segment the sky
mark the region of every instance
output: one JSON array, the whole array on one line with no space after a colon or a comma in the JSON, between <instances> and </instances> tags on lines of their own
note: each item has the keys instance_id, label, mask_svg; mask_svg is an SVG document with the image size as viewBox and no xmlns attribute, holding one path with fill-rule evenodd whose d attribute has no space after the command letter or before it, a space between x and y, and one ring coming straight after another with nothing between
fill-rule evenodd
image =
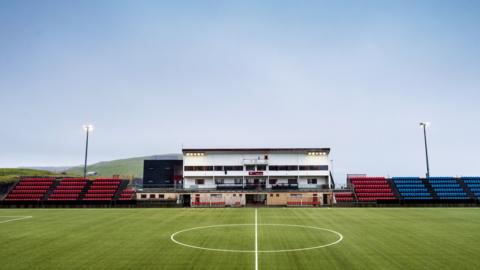
<instances>
[{"instance_id":1,"label":"sky","mask_svg":"<svg viewBox=\"0 0 480 270\"><path fill-rule=\"evenodd\" d=\"M335 177L342 183L347 173L362 173L385 176L419 176L425 174L425 159L420 121L429 121L428 140L432 175L480 175L479 141L480 95L480 2L476 1L134 1L0 1L0 167L35 166L66 166L83 164L85 137L82 124L91 123L96 127L90 137L89 162L165 153L180 153L182 147L330 147Z\"/></svg>"}]
</instances>

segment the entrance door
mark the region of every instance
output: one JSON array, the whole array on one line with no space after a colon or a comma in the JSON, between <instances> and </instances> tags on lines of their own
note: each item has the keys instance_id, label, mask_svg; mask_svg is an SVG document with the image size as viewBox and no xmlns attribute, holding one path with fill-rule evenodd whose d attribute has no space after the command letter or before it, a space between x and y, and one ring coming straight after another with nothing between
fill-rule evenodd
<instances>
[{"instance_id":1,"label":"entrance door","mask_svg":"<svg viewBox=\"0 0 480 270\"><path fill-rule=\"evenodd\" d=\"M189 207L191 202L191 198L190 194L186 194L182 195L182 206L187 207Z\"/></svg>"},{"instance_id":2,"label":"entrance door","mask_svg":"<svg viewBox=\"0 0 480 270\"><path fill-rule=\"evenodd\" d=\"M323 194L323 203L324 205L328 205L328 194Z\"/></svg>"},{"instance_id":3,"label":"entrance door","mask_svg":"<svg viewBox=\"0 0 480 270\"><path fill-rule=\"evenodd\" d=\"M318 198L317 194L313 194L313 197L312 202L314 206L320 205L319 204Z\"/></svg>"},{"instance_id":4,"label":"entrance door","mask_svg":"<svg viewBox=\"0 0 480 270\"><path fill-rule=\"evenodd\" d=\"M259 179L254 179L254 183L255 189L259 190L260 188L260 183Z\"/></svg>"},{"instance_id":5,"label":"entrance door","mask_svg":"<svg viewBox=\"0 0 480 270\"><path fill-rule=\"evenodd\" d=\"M246 194L246 204L249 205L265 205L266 199L266 194Z\"/></svg>"},{"instance_id":6,"label":"entrance door","mask_svg":"<svg viewBox=\"0 0 480 270\"><path fill-rule=\"evenodd\" d=\"M197 205L200 205L200 194L196 194L195 197L195 203L193 204Z\"/></svg>"}]
</instances>

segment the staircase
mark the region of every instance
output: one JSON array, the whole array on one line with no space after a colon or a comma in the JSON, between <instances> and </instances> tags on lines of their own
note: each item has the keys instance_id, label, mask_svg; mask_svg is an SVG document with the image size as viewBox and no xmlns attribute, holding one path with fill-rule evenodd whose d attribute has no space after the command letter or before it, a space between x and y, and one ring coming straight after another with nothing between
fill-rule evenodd
<instances>
[{"instance_id":1,"label":"staircase","mask_svg":"<svg viewBox=\"0 0 480 270\"><path fill-rule=\"evenodd\" d=\"M89 189L93 182L90 180L88 180L86 184L80 194L78 199L79 201L84 199L85 195Z\"/></svg>"},{"instance_id":2,"label":"staircase","mask_svg":"<svg viewBox=\"0 0 480 270\"><path fill-rule=\"evenodd\" d=\"M115 194L114 195L112 200L118 200L120 198L120 194L128 187L129 181L123 180L122 180Z\"/></svg>"},{"instance_id":3,"label":"staircase","mask_svg":"<svg viewBox=\"0 0 480 270\"><path fill-rule=\"evenodd\" d=\"M461 178L458 178L456 179L459 184L468 196L470 199L475 200L476 200L476 198L475 194L471 192L471 191L464 182Z\"/></svg>"},{"instance_id":4,"label":"staircase","mask_svg":"<svg viewBox=\"0 0 480 270\"><path fill-rule=\"evenodd\" d=\"M14 182L16 183L12 183L6 187L6 191L5 189L4 192L0 194L0 200L6 199L4 198L9 194L11 190L13 190L18 183L19 182Z\"/></svg>"},{"instance_id":5,"label":"staircase","mask_svg":"<svg viewBox=\"0 0 480 270\"><path fill-rule=\"evenodd\" d=\"M46 193L42 199L42 201L47 201L50 195L55 191L56 187L60 184L60 180L55 180L52 185L51 185Z\"/></svg>"},{"instance_id":6,"label":"staircase","mask_svg":"<svg viewBox=\"0 0 480 270\"><path fill-rule=\"evenodd\" d=\"M395 184L394 184L392 179L387 179L388 185L389 183L390 188L394 194L398 199L403 199Z\"/></svg>"},{"instance_id":7,"label":"staircase","mask_svg":"<svg viewBox=\"0 0 480 270\"><path fill-rule=\"evenodd\" d=\"M431 194L433 199L436 200L438 199L438 197L435 191L428 180L425 178L423 178L422 181L425 186L427 189Z\"/></svg>"}]
</instances>

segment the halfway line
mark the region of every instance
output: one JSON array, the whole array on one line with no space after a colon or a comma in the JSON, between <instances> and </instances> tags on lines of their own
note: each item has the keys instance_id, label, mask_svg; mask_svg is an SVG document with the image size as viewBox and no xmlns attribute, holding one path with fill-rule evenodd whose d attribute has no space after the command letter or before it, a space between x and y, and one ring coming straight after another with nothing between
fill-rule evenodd
<instances>
[{"instance_id":1,"label":"halfway line","mask_svg":"<svg viewBox=\"0 0 480 270\"><path fill-rule=\"evenodd\" d=\"M257 213L257 208L255 208L255 270L258 270L258 230Z\"/></svg>"}]
</instances>

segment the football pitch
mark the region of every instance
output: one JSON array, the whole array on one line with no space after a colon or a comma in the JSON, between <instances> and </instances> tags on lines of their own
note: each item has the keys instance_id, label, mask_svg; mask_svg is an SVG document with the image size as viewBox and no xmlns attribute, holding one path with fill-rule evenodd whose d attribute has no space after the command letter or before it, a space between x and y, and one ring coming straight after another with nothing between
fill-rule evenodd
<instances>
[{"instance_id":1,"label":"football pitch","mask_svg":"<svg viewBox=\"0 0 480 270\"><path fill-rule=\"evenodd\" d=\"M0 209L0 269L210 269L367 269L480 269L480 209L476 208L278 208L200 209L179 208L175 209Z\"/></svg>"}]
</instances>

